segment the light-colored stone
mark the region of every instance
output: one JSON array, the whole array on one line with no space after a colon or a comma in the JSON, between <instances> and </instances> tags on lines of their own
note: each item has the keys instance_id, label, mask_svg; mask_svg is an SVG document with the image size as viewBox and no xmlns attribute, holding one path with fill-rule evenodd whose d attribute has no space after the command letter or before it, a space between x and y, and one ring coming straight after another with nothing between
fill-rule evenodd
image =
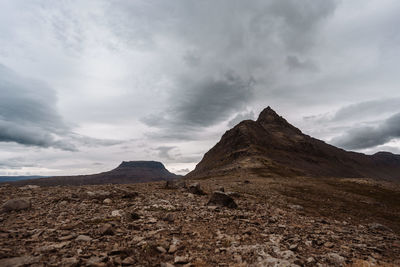
<instances>
[{"instance_id":1,"label":"light-colored stone","mask_svg":"<svg viewBox=\"0 0 400 267\"><path fill-rule=\"evenodd\" d=\"M80 235L74 240L78 241L89 242L93 239L92 238L86 235Z\"/></svg>"}]
</instances>

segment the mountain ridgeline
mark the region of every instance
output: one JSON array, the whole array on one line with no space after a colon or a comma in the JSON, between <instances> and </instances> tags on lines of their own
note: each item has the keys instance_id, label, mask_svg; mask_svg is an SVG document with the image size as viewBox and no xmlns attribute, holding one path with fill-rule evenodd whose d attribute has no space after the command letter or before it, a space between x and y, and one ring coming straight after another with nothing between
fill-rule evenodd
<instances>
[{"instance_id":1,"label":"mountain ridgeline","mask_svg":"<svg viewBox=\"0 0 400 267\"><path fill-rule=\"evenodd\" d=\"M367 155L360 153L346 151L304 134L297 128L290 124L268 106L260 114L256 121L250 120L242 121L232 129L227 131L216 145L206 153L200 163L185 177L192 178L203 178L217 176L251 174L267 177L276 176L347 177L352 178L370 178L400 181L400 156L387 152L380 152L373 155Z\"/></svg>"},{"instance_id":2,"label":"mountain ridgeline","mask_svg":"<svg viewBox=\"0 0 400 267\"><path fill-rule=\"evenodd\" d=\"M137 183L158 181L175 179L181 177L170 172L169 172L161 162L151 161L123 161L118 167L110 171L90 175L68 176L63 176L28 180L13 182L14 185L28 185L26 184L35 185L47 186L64 185L84 185L107 184L122 184Z\"/></svg>"}]
</instances>

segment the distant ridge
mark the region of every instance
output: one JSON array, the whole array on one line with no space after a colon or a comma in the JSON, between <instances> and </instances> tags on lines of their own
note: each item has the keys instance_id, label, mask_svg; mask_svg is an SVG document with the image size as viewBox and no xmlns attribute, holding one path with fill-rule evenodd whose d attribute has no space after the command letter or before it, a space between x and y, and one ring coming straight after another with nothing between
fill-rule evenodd
<instances>
[{"instance_id":1,"label":"distant ridge","mask_svg":"<svg viewBox=\"0 0 400 267\"><path fill-rule=\"evenodd\" d=\"M0 183L3 182L13 181L26 180L31 179L44 178L47 176L38 176L33 175L29 176L0 176Z\"/></svg>"},{"instance_id":2,"label":"distant ridge","mask_svg":"<svg viewBox=\"0 0 400 267\"><path fill-rule=\"evenodd\" d=\"M29 184L34 185L48 186L65 185L84 185L107 184L121 184L138 183L165 180L169 180L181 177L170 172L169 172L161 162L153 161L123 161L118 167L110 171L97 174L73 176L62 176L46 178L27 180L12 182L11 184L20 186Z\"/></svg>"},{"instance_id":3,"label":"distant ridge","mask_svg":"<svg viewBox=\"0 0 400 267\"><path fill-rule=\"evenodd\" d=\"M243 121L224 134L219 142L205 154L203 158L193 171L186 175L186 177L195 178L230 175L239 175L245 173L251 173L263 176L303 176L326 177L365 177L377 179L385 179L395 181L400 181L400 156L387 152L380 152L373 155L367 155L360 153L346 151L304 134L297 128L289 123L275 112L271 107L267 107L260 114L256 121L250 120Z\"/></svg>"}]
</instances>

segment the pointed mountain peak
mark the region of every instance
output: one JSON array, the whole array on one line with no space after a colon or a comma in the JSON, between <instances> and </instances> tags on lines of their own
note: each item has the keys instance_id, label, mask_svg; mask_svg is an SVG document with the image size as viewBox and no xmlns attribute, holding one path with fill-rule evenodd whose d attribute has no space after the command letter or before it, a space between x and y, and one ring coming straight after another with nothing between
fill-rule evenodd
<instances>
[{"instance_id":1,"label":"pointed mountain peak","mask_svg":"<svg viewBox=\"0 0 400 267\"><path fill-rule=\"evenodd\" d=\"M296 133L300 135L301 131L286 121L283 117L279 115L269 106L263 110L260 114L257 120L257 122L261 124L264 128L269 129L273 129L277 130L282 129L290 129Z\"/></svg>"},{"instance_id":2,"label":"pointed mountain peak","mask_svg":"<svg viewBox=\"0 0 400 267\"><path fill-rule=\"evenodd\" d=\"M270 120L276 118L282 118L269 106L263 110L260 114L257 121L266 120Z\"/></svg>"}]
</instances>

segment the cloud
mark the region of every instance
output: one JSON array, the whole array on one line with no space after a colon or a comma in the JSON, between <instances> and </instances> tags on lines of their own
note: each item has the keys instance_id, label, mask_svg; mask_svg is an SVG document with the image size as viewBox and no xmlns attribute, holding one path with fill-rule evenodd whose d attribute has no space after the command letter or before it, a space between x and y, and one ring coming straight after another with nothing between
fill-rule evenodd
<instances>
[{"instance_id":1,"label":"cloud","mask_svg":"<svg viewBox=\"0 0 400 267\"><path fill-rule=\"evenodd\" d=\"M173 159L171 155L168 153L175 148L177 147L173 146L161 146L154 149L158 151L158 156L161 158L170 160Z\"/></svg>"},{"instance_id":2,"label":"cloud","mask_svg":"<svg viewBox=\"0 0 400 267\"><path fill-rule=\"evenodd\" d=\"M310 60L302 61L296 56L287 56L286 60L286 64L287 64L289 70L294 71L300 70L301 71L318 71L318 67L317 66L314 62Z\"/></svg>"},{"instance_id":3,"label":"cloud","mask_svg":"<svg viewBox=\"0 0 400 267\"><path fill-rule=\"evenodd\" d=\"M232 119L228 122L228 127L232 128L233 127L239 123L244 120L253 120L255 119L255 115L253 111L251 111L244 113L240 113L238 114Z\"/></svg>"},{"instance_id":4,"label":"cloud","mask_svg":"<svg viewBox=\"0 0 400 267\"><path fill-rule=\"evenodd\" d=\"M192 132L201 128L208 127L227 119L231 113L244 108L253 95L253 80L244 80L233 72L228 72L218 79L210 77L208 77L194 84L191 84L185 80L182 81L182 89L171 96L171 105L167 111L162 114L150 115L141 120L149 126L160 128L164 130L159 136L168 136L174 138L194 139ZM183 87L183 84L188 84L189 87Z\"/></svg>"},{"instance_id":5,"label":"cloud","mask_svg":"<svg viewBox=\"0 0 400 267\"><path fill-rule=\"evenodd\" d=\"M381 123L375 127L369 126L356 127L349 130L343 135L332 139L331 143L340 147L348 149L364 149L373 147L385 144L392 140L400 137L400 113L398 113L385 120Z\"/></svg>"},{"instance_id":6,"label":"cloud","mask_svg":"<svg viewBox=\"0 0 400 267\"><path fill-rule=\"evenodd\" d=\"M63 120L56 108L56 96L54 91L45 84L39 81L28 79L20 76L5 66L0 64L0 89L1 93L0 102L0 142L13 142L24 145L43 147L53 147L74 152L76 149L73 144L60 139L59 137L69 132L69 127Z\"/></svg>"},{"instance_id":7,"label":"cloud","mask_svg":"<svg viewBox=\"0 0 400 267\"><path fill-rule=\"evenodd\" d=\"M400 106L400 100L399 96L394 98L382 99L367 101L362 102L346 106L340 109L335 113L331 119L331 121L337 121L350 120L355 119L368 118L379 115L390 113L397 112Z\"/></svg>"},{"instance_id":8,"label":"cloud","mask_svg":"<svg viewBox=\"0 0 400 267\"><path fill-rule=\"evenodd\" d=\"M47 148L51 147L67 151L77 151L79 146L108 146L123 143L117 140L98 139L77 134L73 132L71 127L65 122L59 113L56 106L57 99L55 91L44 83L36 80L26 78L19 75L5 66L0 64L0 90L1 94L0 101L0 142L12 142L28 146L33 146Z\"/></svg>"}]
</instances>

